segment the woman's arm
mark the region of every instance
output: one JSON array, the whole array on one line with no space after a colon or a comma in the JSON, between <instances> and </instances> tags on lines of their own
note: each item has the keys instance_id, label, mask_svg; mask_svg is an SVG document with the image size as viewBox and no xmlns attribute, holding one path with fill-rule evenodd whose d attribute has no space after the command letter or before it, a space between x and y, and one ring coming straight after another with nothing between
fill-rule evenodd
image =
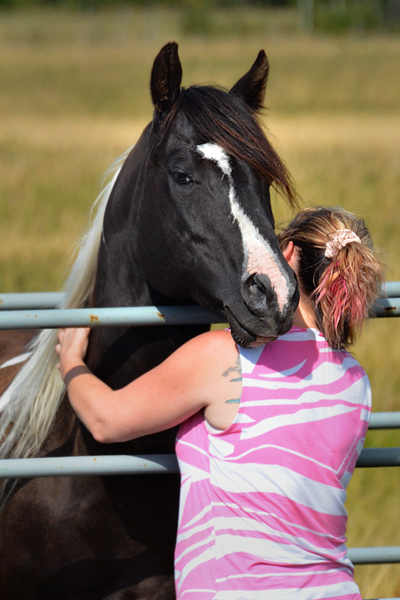
<instances>
[{"instance_id":1,"label":"woman's arm","mask_svg":"<svg viewBox=\"0 0 400 600\"><path fill-rule=\"evenodd\" d=\"M122 389L114 391L90 372L83 362L87 347L89 329L68 329L59 331L60 344L55 349L59 353L61 375L67 385L70 401L78 416L99 442L106 443L125 441L175 426L203 408L212 425L224 429L231 423L238 409L238 403L231 401L240 400L241 390L239 353L228 331L213 331L194 338L176 351L161 364Z\"/></svg>"}]
</instances>

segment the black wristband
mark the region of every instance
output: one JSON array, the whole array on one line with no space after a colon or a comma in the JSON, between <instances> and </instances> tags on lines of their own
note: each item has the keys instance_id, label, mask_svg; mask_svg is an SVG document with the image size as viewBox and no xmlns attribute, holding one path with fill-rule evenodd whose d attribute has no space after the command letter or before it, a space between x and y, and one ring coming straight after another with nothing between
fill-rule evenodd
<instances>
[{"instance_id":1,"label":"black wristband","mask_svg":"<svg viewBox=\"0 0 400 600\"><path fill-rule=\"evenodd\" d=\"M80 375L87 374L91 374L91 372L86 365L78 365L78 366L71 368L66 374L64 378L64 382L67 387L74 378Z\"/></svg>"}]
</instances>

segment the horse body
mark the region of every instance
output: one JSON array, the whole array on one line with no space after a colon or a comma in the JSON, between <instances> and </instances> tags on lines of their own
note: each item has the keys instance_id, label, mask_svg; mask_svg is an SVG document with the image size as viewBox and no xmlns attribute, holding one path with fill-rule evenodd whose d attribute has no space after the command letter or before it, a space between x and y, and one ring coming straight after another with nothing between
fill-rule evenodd
<instances>
[{"instance_id":1,"label":"horse body","mask_svg":"<svg viewBox=\"0 0 400 600\"><path fill-rule=\"evenodd\" d=\"M163 47L154 64L150 86L156 114L123 164L107 201L90 296L85 301L90 306L136 306L199 303L228 319L234 340L246 347L259 335L279 336L290 328L298 300L297 284L280 251L273 229L268 186L276 181L291 194L290 184L283 166L258 127L253 114L261 105L268 72L266 57L262 52L250 71L232 89L230 94L211 88L180 89L181 68L175 43ZM147 476L39 479L22 482L13 492L0 518L0 589L2 600L98 600L172 600L174 596L172 573L180 479L176 475ZM161 362L187 340L205 330L204 326L169 327L97 328L92 329L86 362L94 373L116 390ZM77 419L65 398L60 405L50 435L41 441L40 455L148 454L173 452L175 431L168 431L124 444L106 446L97 443Z\"/></svg>"}]
</instances>

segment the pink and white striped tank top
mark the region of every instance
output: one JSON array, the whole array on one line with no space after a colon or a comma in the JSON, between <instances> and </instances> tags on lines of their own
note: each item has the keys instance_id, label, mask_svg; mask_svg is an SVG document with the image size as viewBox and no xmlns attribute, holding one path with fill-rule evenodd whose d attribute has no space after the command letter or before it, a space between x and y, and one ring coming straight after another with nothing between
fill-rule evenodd
<instances>
[{"instance_id":1,"label":"pink and white striped tank top","mask_svg":"<svg viewBox=\"0 0 400 600\"><path fill-rule=\"evenodd\" d=\"M176 447L181 473L180 513L175 556L176 597L180 600L362 600L353 578L353 566L346 556L345 537L347 514L345 509L346 489L362 447L369 420L371 401L370 385L365 372L353 356L346 352L332 350L318 330L294 328L276 341L260 348L240 350L243 378L243 390L238 413L232 425L225 431L213 430L199 412L182 424L178 434Z\"/></svg>"}]
</instances>

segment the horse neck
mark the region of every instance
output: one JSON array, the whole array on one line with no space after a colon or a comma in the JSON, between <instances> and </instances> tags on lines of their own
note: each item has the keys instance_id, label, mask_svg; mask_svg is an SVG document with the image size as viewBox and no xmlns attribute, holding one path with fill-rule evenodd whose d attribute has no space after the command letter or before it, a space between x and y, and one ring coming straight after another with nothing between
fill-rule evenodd
<instances>
[{"instance_id":1,"label":"horse neck","mask_svg":"<svg viewBox=\"0 0 400 600\"><path fill-rule=\"evenodd\" d=\"M104 218L102 238L100 244L94 290L89 303L93 307L148 306L156 305L160 306L176 304L176 300L158 293L147 281L140 264L137 236L141 206L143 200L142 177L149 151L148 135L145 131L141 139L125 161L110 196ZM88 366L102 379L114 388L124 385L168 356L175 348L200 331L182 331L182 328L166 327L106 327L92 329L87 357Z\"/></svg>"},{"instance_id":2,"label":"horse neck","mask_svg":"<svg viewBox=\"0 0 400 600\"><path fill-rule=\"evenodd\" d=\"M92 329L87 357L87 365L103 380L113 388L122 387L144 372L158 364L183 343L206 329L195 327L191 332L191 328L143 326L139 327L106 327ZM118 246L114 255L109 244L103 242L99 254L99 266L91 304L96 307L143 306L163 306L176 304L177 300L163 295L153 289L144 276L131 238L129 256Z\"/></svg>"},{"instance_id":3,"label":"horse neck","mask_svg":"<svg viewBox=\"0 0 400 600\"><path fill-rule=\"evenodd\" d=\"M99 249L95 282L90 304L96 307L121 306L147 306L152 304L151 294L140 265L137 238L141 206L143 199L143 177L152 144L152 125L150 124L144 131L141 137L127 158L114 185L105 211L102 234Z\"/></svg>"}]
</instances>

